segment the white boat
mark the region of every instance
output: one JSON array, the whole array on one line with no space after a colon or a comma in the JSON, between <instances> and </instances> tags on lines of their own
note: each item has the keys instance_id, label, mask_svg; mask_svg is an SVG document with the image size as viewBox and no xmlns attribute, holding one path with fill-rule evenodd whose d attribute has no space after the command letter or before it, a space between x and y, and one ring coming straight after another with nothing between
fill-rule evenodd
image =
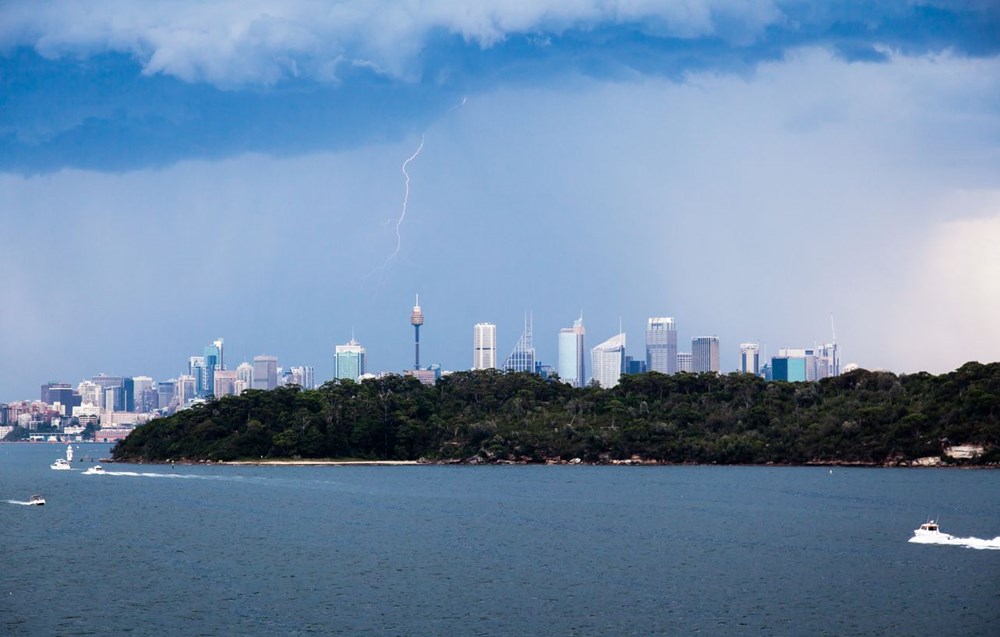
<instances>
[{"instance_id":1,"label":"white boat","mask_svg":"<svg viewBox=\"0 0 1000 637\"><path fill-rule=\"evenodd\" d=\"M106 474L106 472L101 465L98 464L93 467L89 468L85 471L84 470L84 475L101 475Z\"/></svg>"},{"instance_id":2,"label":"white boat","mask_svg":"<svg viewBox=\"0 0 1000 637\"><path fill-rule=\"evenodd\" d=\"M30 496L29 501L29 505L36 505L41 506L46 504L45 499L41 495L35 494Z\"/></svg>"},{"instance_id":3,"label":"white boat","mask_svg":"<svg viewBox=\"0 0 1000 637\"><path fill-rule=\"evenodd\" d=\"M67 445L66 454L66 459L60 458L50 465L50 468L54 470L72 470L71 462L73 458L73 453L71 445Z\"/></svg>"},{"instance_id":4,"label":"white boat","mask_svg":"<svg viewBox=\"0 0 1000 637\"><path fill-rule=\"evenodd\" d=\"M914 538L929 539L939 539L943 540L952 539L951 535L941 532L938 524L933 520L929 520L928 522L921 524L919 528L914 530Z\"/></svg>"}]
</instances>

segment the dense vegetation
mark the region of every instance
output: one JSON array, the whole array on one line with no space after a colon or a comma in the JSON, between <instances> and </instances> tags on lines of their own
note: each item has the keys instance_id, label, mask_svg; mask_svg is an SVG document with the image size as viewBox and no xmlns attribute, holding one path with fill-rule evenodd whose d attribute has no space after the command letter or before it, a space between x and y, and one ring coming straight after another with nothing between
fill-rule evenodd
<instances>
[{"instance_id":1,"label":"dense vegetation","mask_svg":"<svg viewBox=\"0 0 1000 637\"><path fill-rule=\"evenodd\" d=\"M835 462L869 464L902 464L921 457L942 456L946 446L977 443L987 450L972 464L1000 463L1000 364L969 363L954 372L937 376L924 373L905 375L859 370L813 383L767 383L753 375L679 374L670 376L654 373L625 376L614 389L576 388L527 374L486 371L454 373L427 387L410 377L392 376L360 382L330 382L313 391L290 387L267 391L251 391L202 404L140 427L113 449L114 459L140 461L288 458L426 459L430 461L543 462L563 461L606 462L625 459L680 463L784 463Z\"/></svg>"}]
</instances>

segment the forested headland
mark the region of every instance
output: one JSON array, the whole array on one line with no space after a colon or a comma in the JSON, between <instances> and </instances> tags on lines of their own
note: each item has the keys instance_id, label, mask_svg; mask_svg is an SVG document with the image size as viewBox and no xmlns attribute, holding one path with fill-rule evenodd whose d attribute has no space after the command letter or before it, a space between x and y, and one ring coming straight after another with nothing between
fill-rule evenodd
<instances>
[{"instance_id":1,"label":"forested headland","mask_svg":"<svg viewBox=\"0 0 1000 637\"><path fill-rule=\"evenodd\" d=\"M577 388L529 374L492 371L456 372L429 387L408 376L390 376L358 382L329 382L312 391L289 386L269 391L251 390L198 405L140 427L113 448L113 460L140 462L267 459L312 459L423 460L432 462L809 464L816 463L899 466L913 464L1000 465L1000 363L968 363L957 370L937 376L925 373L903 375L859 370L809 383L768 382L747 374L644 374L624 376L614 389ZM967 445L982 447L982 453L972 458L953 458L952 448Z\"/></svg>"}]
</instances>

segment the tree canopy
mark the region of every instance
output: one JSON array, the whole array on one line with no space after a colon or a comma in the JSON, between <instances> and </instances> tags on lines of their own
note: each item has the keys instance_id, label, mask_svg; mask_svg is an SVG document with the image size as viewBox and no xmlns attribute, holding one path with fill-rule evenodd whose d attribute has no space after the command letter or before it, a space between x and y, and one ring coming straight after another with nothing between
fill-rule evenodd
<instances>
[{"instance_id":1,"label":"tree canopy","mask_svg":"<svg viewBox=\"0 0 1000 637\"><path fill-rule=\"evenodd\" d=\"M614 389L576 388L530 374L491 370L452 373L429 387L410 377L392 375L374 379L329 382L312 391L293 386L267 391L253 390L198 405L140 427L113 448L113 459L143 462L299 458L489 462L604 462L627 461L685 463L756 464L850 463L883 465L907 464L919 458L938 457L945 463L996 464L1000 461L1000 363L968 363L953 372L936 376L924 373L906 375L860 370L810 383L767 382L750 374L626 374ZM975 459L957 461L944 454L953 445L979 445L986 451Z\"/></svg>"}]
</instances>

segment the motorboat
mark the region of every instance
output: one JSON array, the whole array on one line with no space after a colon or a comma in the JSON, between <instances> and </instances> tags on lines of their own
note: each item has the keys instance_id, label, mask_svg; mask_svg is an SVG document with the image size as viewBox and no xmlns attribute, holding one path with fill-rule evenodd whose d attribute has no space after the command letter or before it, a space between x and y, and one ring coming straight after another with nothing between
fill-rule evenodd
<instances>
[{"instance_id":1,"label":"motorboat","mask_svg":"<svg viewBox=\"0 0 1000 637\"><path fill-rule=\"evenodd\" d=\"M73 457L72 445L67 445L66 454L66 458L60 458L50 465L50 468L54 470L71 470L72 468L71 464Z\"/></svg>"},{"instance_id":2,"label":"motorboat","mask_svg":"<svg viewBox=\"0 0 1000 637\"><path fill-rule=\"evenodd\" d=\"M106 472L101 465L98 464L84 471L84 475L102 475L106 474Z\"/></svg>"},{"instance_id":3,"label":"motorboat","mask_svg":"<svg viewBox=\"0 0 1000 637\"><path fill-rule=\"evenodd\" d=\"M34 494L30 496L28 504L33 505L41 506L46 504L45 498L38 494Z\"/></svg>"},{"instance_id":4,"label":"motorboat","mask_svg":"<svg viewBox=\"0 0 1000 637\"><path fill-rule=\"evenodd\" d=\"M951 535L941 532L938 523L934 520L928 520L928 522L920 525L920 527L914 530L914 538L929 539L939 539L944 540L951 539Z\"/></svg>"}]
</instances>

